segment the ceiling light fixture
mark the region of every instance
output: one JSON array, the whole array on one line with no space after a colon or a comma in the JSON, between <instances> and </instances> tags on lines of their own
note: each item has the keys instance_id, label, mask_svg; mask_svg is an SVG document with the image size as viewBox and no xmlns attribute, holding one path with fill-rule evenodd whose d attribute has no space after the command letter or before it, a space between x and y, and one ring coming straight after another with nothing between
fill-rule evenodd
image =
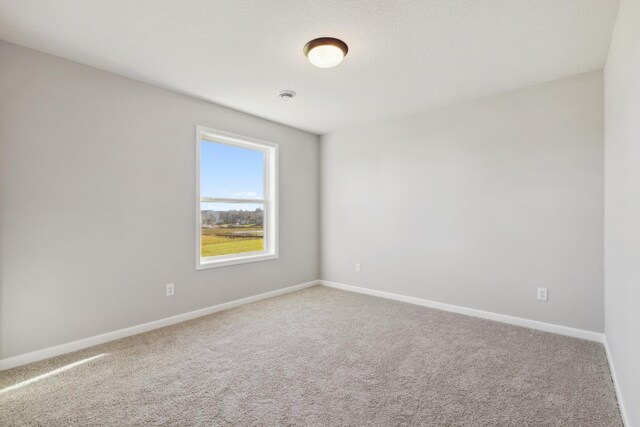
<instances>
[{"instance_id":1,"label":"ceiling light fixture","mask_svg":"<svg viewBox=\"0 0 640 427\"><path fill-rule=\"evenodd\" d=\"M348 48L347 44L340 40L335 38L325 37L321 37L310 41L305 45L303 50L309 61L314 65L321 68L330 68L339 65L348 53Z\"/></svg>"}]
</instances>

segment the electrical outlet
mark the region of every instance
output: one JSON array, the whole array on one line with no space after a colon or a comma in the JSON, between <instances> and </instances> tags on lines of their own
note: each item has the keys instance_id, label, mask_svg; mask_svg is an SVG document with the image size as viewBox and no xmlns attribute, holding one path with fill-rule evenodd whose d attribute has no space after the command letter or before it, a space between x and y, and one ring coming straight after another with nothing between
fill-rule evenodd
<instances>
[{"instance_id":1,"label":"electrical outlet","mask_svg":"<svg viewBox=\"0 0 640 427\"><path fill-rule=\"evenodd\" d=\"M355 266L355 272L360 272L361 268L360 267L360 263L356 263Z\"/></svg>"},{"instance_id":2,"label":"electrical outlet","mask_svg":"<svg viewBox=\"0 0 640 427\"><path fill-rule=\"evenodd\" d=\"M174 285L175 284L171 283L166 285L166 296L173 296L175 292Z\"/></svg>"},{"instance_id":3,"label":"electrical outlet","mask_svg":"<svg viewBox=\"0 0 640 427\"><path fill-rule=\"evenodd\" d=\"M543 301L547 301L548 299L548 292L547 288L538 287L537 290L537 299Z\"/></svg>"}]
</instances>

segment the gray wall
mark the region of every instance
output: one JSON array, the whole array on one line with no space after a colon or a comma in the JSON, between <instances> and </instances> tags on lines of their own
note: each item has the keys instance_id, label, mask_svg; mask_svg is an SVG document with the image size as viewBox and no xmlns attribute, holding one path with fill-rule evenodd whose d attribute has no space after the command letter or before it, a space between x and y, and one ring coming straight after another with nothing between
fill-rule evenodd
<instances>
[{"instance_id":1,"label":"gray wall","mask_svg":"<svg viewBox=\"0 0 640 427\"><path fill-rule=\"evenodd\" d=\"M640 1L622 0L605 69L605 290L605 313L606 335L612 360L628 419L628 426L640 426L640 310L638 306L640 302L640 24Z\"/></svg>"},{"instance_id":2,"label":"gray wall","mask_svg":"<svg viewBox=\"0 0 640 427\"><path fill-rule=\"evenodd\" d=\"M11 356L319 278L318 259L325 279L595 331L603 331L603 219L602 74L595 72L445 108L336 132L322 138L322 253L320 258L318 227L318 143L314 135L0 41L0 358ZM194 139L196 123L280 143L280 260L196 272L194 269ZM550 300L545 304L534 299L537 285L550 288ZM176 282L176 296L164 297L164 284ZM352 271L355 262L363 264L360 274Z\"/></svg>"},{"instance_id":3,"label":"gray wall","mask_svg":"<svg viewBox=\"0 0 640 427\"><path fill-rule=\"evenodd\" d=\"M321 138L321 267L323 279L594 331L603 331L603 74L598 71L444 108L331 133ZM549 302L536 301L536 287L549 287ZM355 262L361 263L361 273L354 272Z\"/></svg>"},{"instance_id":4,"label":"gray wall","mask_svg":"<svg viewBox=\"0 0 640 427\"><path fill-rule=\"evenodd\" d=\"M276 289L318 279L318 145L317 136L51 56L0 42L0 299L0 358L3 358ZM195 272L194 236L195 206L195 125L202 125L280 143L280 259ZM164 297L165 283L176 283L176 295L171 298Z\"/></svg>"}]
</instances>

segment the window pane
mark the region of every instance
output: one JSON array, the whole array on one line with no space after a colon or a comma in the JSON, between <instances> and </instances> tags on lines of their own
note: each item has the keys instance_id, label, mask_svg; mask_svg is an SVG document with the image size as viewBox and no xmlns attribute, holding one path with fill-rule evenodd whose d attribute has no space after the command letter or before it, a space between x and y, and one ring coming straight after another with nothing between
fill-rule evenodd
<instances>
[{"instance_id":1,"label":"window pane","mask_svg":"<svg viewBox=\"0 0 640 427\"><path fill-rule=\"evenodd\" d=\"M264 152L205 140L201 140L200 177L200 197L233 198L264 199Z\"/></svg>"},{"instance_id":2,"label":"window pane","mask_svg":"<svg viewBox=\"0 0 640 427\"><path fill-rule=\"evenodd\" d=\"M264 204L244 203L201 203L201 256L205 257L262 251L264 250Z\"/></svg>"}]
</instances>

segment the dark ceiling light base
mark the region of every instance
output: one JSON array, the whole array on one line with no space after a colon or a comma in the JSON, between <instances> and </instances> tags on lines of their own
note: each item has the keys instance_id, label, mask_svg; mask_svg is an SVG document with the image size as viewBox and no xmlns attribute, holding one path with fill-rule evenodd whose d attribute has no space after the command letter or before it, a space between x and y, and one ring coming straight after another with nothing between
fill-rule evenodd
<instances>
[{"instance_id":1,"label":"dark ceiling light base","mask_svg":"<svg viewBox=\"0 0 640 427\"><path fill-rule=\"evenodd\" d=\"M328 45L337 47L343 51L343 55L346 56L348 52L348 47L346 43L341 40L336 38L326 37L320 37L322 38L317 38L310 41L305 45L303 50L306 57L309 53L315 47Z\"/></svg>"}]
</instances>

